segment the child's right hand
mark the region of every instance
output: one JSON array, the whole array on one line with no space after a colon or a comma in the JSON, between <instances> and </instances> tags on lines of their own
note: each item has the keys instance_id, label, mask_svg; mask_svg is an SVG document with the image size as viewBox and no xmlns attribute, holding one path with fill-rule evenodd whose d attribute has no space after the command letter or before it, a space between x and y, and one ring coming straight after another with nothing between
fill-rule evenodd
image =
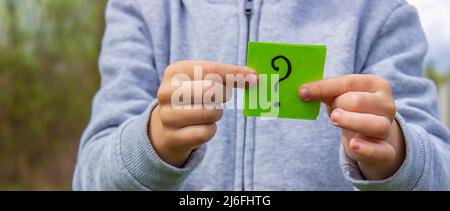
<instances>
[{"instance_id":1,"label":"child's right hand","mask_svg":"<svg viewBox=\"0 0 450 211\"><path fill-rule=\"evenodd\" d=\"M152 111L148 127L148 132L151 143L155 150L162 160L174 166L181 167L185 162L192 151L208 141L215 135L217 127L215 122L221 119L223 112L222 108L205 108L204 105L208 103L201 100L202 108L196 108L192 106L190 108L176 108L173 104L172 96L176 93L180 93L181 89L190 88L185 92L191 93L192 98L205 95L210 89L220 89L224 95L222 99L215 99L214 105L228 101L231 98L232 88L245 86L245 80L250 87L256 85L258 78L255 71L250 68L213 62L201 61L182 61L173 64L167 67L158 92L158 104ZM192 87L202 87L202 91L198 93L193 92L198 90L183 86L173 81L178 82L188 81ZM194 78L194 69L201 67L201 82ZM242 81L235 82L227 84L226 77L229 74ZM217 75L216 80L206 76L212 74ZM175 83L180 86L174 86Z\"/></svg>"}]
</instances>

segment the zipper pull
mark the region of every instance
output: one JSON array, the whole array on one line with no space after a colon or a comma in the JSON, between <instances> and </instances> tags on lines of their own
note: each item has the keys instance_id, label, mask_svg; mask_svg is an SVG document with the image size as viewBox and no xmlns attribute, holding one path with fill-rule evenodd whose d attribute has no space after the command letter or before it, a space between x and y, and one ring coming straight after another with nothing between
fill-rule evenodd
<instances>
[{"instance_id":1,"label":"zipper pull","mask_svg":"<svg viewBox=\"0 0 450 211\"><path fill-rule=\"evenodd\" d=\"M253 0L245 0L245 6L244 4L245 11L245 13L247 16L251 16L253 13Z\"/></svg>"}]
</instances>

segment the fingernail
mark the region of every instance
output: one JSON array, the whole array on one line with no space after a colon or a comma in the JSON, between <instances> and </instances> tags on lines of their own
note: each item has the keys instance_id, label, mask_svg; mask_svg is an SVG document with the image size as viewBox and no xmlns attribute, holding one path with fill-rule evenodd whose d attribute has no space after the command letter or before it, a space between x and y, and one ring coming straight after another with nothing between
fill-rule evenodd
<instances>
[{"instance_id":1,"label":"fingernail","mask_svg":"<svg viewBox=\"0 0 450 211\"><path fill-rule=\"evenodd\" d=\"M249 87L253 87L257 85L258 81L258 77L259 79L258 75L254 74L249 74L247 77Z\"/></svg>"},{"instance_id":2,"label":"fingernail","mask_svg":"<svg viewBox=\"0 0 450 211\"><path fill-rule=\"evenodd\" d=\"M258 72L248 67L243 67L245 72L253 74L256 74Z\"/></svg>"},{"instance_id":3,"label":"fingernail","mask_svg":"<svg viewBox=\"0 0 450 211\"><path fill-rule=\"evenodd\" d=\"M308 101L310 99L309 96L309 90L306 88L301 88L300 91L300 96L303 100Z\"/></svg>"},{"instance_id":4,"label":"fingernail","mask_svg":"<svg viewBox=\"0 0 450 211\"><path fill-rule=\"evenodd\" d=\"M342 111L339 109L337 109L333 111L331 115L331 120L334 122L332 123L336 123L338 122L341 115L342 115Z\"/></svg>"}]
</instances>

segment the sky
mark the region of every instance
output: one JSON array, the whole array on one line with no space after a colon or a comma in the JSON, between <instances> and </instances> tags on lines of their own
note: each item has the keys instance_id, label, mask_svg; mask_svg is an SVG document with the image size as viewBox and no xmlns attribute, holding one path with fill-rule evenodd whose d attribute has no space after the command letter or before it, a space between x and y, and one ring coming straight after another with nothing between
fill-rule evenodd
<instances>
[{"instance_id":1,"label":"sky","mask_svg":"<svg viewBox=\"0 0 450 211\"><path fill-rule=\"evenodd\" d=\"M428 64L433 63L439 71L446 72L450 72L450 0L408 0L408 2L415 6L419 12L419 15L429 43L429 51L426 59Z\"/></svg>"}]
</instances>

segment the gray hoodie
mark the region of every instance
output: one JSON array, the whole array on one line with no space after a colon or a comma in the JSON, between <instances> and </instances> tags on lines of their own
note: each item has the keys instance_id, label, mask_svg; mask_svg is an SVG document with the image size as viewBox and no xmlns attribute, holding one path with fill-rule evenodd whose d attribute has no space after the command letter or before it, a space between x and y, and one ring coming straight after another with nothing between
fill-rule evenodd
<instances>
[{"instance_id":1,"label":"gray hoodie","mask_svg":"<svg viewBox=\"0 0 450 211\"><path fill-rule=\"evenodd\" d=\"M100 59L101 87L94 99L91 121L82 137L73 183L74 190L354 190L450 190L450 133L438 120L436 91L432 82L422 77L423 59L427 49L427 44L415 9L403 0L125 0L110 0L106 12L106 27ZM332 126L323 105L317 121L281 119L266 121L256 117L246 118L240 109L225 110L223 117L218 123L218 131L213 139L193 152L182 169L171 166L160 159L153 149L147 134L147 126L151 110L157 103L155 99L165 68L175 61L191 59L196 60L209 60L245 66L247 44L248 40L255 41L327 45L328 49L325 77L353 74L373 74L387 79L392 87L397 108L396 118L403 131L406 143L406 158L400 169L391 177L382 181L367 181L363 179L357 165L346 157L341 148L341 130ZM242 100L242 90L235 90L234 100L238 103ZM244 10L246 3L249 11Z\"/></svg>"}]
</instances>

